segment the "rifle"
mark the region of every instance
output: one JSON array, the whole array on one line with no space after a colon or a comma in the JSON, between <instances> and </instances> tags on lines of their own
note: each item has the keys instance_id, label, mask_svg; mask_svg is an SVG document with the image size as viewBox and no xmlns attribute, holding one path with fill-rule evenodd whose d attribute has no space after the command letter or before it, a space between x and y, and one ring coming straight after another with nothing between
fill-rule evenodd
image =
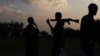
<instances>
[{"instance_id":1,"label":"rifle","mask_svg":"<svg viewBox=\"0 0 100 56\"><path fill-rule=\"evenodd\" d=\"M66 19L60 19L64 22L68 22L69 25L71 20L73 22L79 23L79 20L77 19L73 19L70 18ZM58 21L56 19L52 19L49 21Z\"/></svg>"}]
</instances>

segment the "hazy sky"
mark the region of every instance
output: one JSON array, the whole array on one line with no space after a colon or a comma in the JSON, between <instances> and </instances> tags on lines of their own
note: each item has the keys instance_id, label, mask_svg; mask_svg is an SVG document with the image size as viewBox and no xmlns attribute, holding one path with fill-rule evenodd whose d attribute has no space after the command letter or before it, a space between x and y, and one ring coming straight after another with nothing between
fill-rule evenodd
<instances>
[{"instance_id":1,"label":"hazy sky","mask_svg":"<svg viewBox=\"0 0 100 56\"><path fill-rule=\"evenodd\" d=\"M81 19L84 15L88 13L88 5L91 3L96 3L98 6L99 9L100 3L100 1L98 0L0 0L0 21L5 22L3 21L9 22L13 20L13 21L17 21L22 22L26 25L25 26L29 23L27 23L27 18L30 16L34 17L35 21L37 24L40 30L43 30L50 31L50 29L46 22L46 19L48 18L52 19L50 18L54 18L55 15L55 11L56 13L57 11L61 12L63 16L61 17L66 18L70 18L77 19L81 20ZM66 22L65 27L69 27L76 29L80 29L80 24L74 23L71 22L71 25L69 26ZM96 16L95 15L96 20L98 18L100 18L100 11L98 10L98 12ZM51 22L53 25L54 27L55 23L55 22Z\"/></svg>"}]
</instances>

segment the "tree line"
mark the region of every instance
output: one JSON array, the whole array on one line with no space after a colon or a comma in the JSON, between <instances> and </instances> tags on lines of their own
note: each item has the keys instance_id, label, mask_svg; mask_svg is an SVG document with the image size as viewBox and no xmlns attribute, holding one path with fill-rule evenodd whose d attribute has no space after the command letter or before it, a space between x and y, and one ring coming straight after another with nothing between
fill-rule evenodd
<instances>
[{"instance_id":1,"label":"tree line","mask_svg":"<svg viewBox=\"0 0 100 56\"><path fill-rule=\"evenodd\" d=\"M12 22L7 23L9 22L0 22L0 38L18 38L23 37L24 29L23 25L24 26L25 25L21 22L16 22L10 21ZM76 30L71 28L65 28L64 31L64 37L70 39L80 39L80 30ZM99 41L100 40L99 36L100 38L100 20L96 20L95 27L95 32L96 40ZM53 39L52 36L54 36L45 31L41 31L39 36L43 38L52 39Z\"/></svg>"},{"instance_id":2,"label":"tree line","mask_svg":"<svg viewBox=\"0 0 100 56\"><path fill-rule=\"evenodd\" d=\"M20 37L22 35L23 29L23 23L17 22L15 22L11 21L10 23L4 22L0 22L0 37L3 38L11 38Z\"/></svg>"}]
</instances>

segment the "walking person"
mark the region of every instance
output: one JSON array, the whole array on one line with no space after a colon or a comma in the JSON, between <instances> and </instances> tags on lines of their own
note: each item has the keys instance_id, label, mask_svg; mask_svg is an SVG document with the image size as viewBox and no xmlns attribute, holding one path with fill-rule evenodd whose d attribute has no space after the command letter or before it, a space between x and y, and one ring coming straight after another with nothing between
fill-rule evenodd
<instances>
[{"instance_id":1,"label":"walking person","mask_svg":"<svg viewBox=\"0 0 100 56\"><path fill-rule=\"evenodd\" d=\"M98 8L96 4L92 3L91 4L90 3L88 7L89 13L87 15L83 16L82 20L81 21L81 30L80 28L81 36L81 47L83 52L88 56L95 56L95 32L94 34L95 30L95 23L94 16L96 15Z\"/></svg>"},{"instance_id":2,"label":"walking person","mask_svg":"<svg viewBox=\"0 0 100 56\"><path fill-rule=\"evenodd\" d=\"M26 52L26 56L38 56L38 40L39 30L35 22L34 23L34 18L33 17L29 17L27 21L29 22L27 23L29 23L25 29L25 46Z\"/></svg>"}]
</instances>

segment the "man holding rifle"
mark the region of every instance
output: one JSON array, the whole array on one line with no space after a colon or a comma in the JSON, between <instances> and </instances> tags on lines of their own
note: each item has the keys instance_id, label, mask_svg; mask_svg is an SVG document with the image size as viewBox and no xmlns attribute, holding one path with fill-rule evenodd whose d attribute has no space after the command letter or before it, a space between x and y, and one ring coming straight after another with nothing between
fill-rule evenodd
<instances>
[{"instance_id":1,"label":"man holding rifle","mask_svg":"<svg viewBox=\"0 0 100 56\"><path fill-rule=\"evenodd\" d=\"M51 56L58 56L60 52L60 48L63 47L64 47L64 42L63 33L64 27L63 27L65 22L69 22L67 23L70 24L70 21L77 22L78 24L79 20L67 19L60 19L62 18L62 14L60 12L56 12L55 15L55 19L50 20L52 21L57 21L57 22L55 26L55 27L54 29L50 23L50 21L48 18L47 22L50 27L52 32L54 36L53 37L53 46Z\"/></svg>"}]
</instances>

